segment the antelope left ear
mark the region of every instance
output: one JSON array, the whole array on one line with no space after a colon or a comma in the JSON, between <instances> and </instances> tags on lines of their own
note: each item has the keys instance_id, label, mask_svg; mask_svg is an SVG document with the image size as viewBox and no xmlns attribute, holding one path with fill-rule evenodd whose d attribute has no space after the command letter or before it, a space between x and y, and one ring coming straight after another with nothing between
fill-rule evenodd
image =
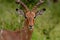
<instances>
[{"instance_id":1,"label":"antelope left ear","mask_svg":"<svg viewBox=\"0 0 60 40\"><path fill-rule=\"evenodd\" d=\"M17 13L24 16L24 14L23 10L19 9L16 9Z\"/></svg>"},{"instance_id":2,"label":"antelope left ear","mask_svg":"<svg viewBox=\"0 0 60 40\"><path fill-rule=\"evenodd\" d=\"M47 11L46 10L45 8L41 9L43 10L37 11L36 16L41 15L45 12L43 11Z\"/></svg>"}]
</instances>

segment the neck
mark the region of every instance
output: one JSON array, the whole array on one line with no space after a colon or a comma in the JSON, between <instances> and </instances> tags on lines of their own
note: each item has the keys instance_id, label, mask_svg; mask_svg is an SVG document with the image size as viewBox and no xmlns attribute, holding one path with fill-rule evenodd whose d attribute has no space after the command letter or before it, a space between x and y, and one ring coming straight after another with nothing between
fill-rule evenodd
<instances>
[{"instance_id":1,"label":"neck","mask_svg":"<svg viewBox=\"0 0 60 40\"><path fill-rule=\"evenodd\" d=\"M31 40L32 35L33 31L32 29L31 31L28 27L28 22L29 21L25 20L23 29L24 31L24 35L25 33L24 39L26 36L26 40Z\"/></svg>"}]
</instances>

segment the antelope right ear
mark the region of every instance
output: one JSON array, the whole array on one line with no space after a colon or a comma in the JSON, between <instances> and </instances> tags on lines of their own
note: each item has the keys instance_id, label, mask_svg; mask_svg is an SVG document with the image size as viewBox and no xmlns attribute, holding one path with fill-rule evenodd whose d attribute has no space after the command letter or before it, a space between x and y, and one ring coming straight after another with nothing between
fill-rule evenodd
<instances>
[{"instance_id":1,"label":"antelope right ear","mask_svg":"<svg viewBox=\"0 0 60 40\"><path fill-rule=\"evenodd\" d=\"M23 10L19 9L16 9L16 10L18 13L19 14L24 16L24 14Z\"/></svg>"},{"instance_id":2,"label":"antelope right ear","mask_svg":"<svg viewBox=\"0 0 60 40\"><path fill-rule=\"evenodd\" d=\"M45 8L41 9L43 10L37 11L36 16L41 15L45 12L43 11L47 11L46 10Z\"/></svg>"}]
</instances>

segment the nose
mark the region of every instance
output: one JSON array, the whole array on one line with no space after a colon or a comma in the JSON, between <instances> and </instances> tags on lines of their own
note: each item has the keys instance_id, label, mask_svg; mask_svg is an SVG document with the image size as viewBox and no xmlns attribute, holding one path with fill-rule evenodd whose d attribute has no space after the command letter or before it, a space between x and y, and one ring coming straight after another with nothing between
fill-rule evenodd
<instances>
[{"instance_id":1,"label":"nose","mask_svg":"<svg viewBox=\"0 0 60 40\"><path fill-rule=\"evenodd\" d=\"M32 29L32 26L30 24L29 29Z\"/></svg>"}]
</instances>

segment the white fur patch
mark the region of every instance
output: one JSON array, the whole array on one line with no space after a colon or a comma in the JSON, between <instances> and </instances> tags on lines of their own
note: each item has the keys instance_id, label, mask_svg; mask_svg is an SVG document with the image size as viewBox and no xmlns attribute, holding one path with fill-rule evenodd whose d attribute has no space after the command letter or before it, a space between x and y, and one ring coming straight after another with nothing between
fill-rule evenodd
<instances>
[{"instance_id":1,"label":"white fur patch","mask_svg":"<svg viewBox=\"0 0 60 40\"><path fill-rule=\"evenodd\" d=\"M2 32L3 34L3 29L2 31L1 29L0 34L1 39L3 39Z\"/></svg>"}]
</instances>

